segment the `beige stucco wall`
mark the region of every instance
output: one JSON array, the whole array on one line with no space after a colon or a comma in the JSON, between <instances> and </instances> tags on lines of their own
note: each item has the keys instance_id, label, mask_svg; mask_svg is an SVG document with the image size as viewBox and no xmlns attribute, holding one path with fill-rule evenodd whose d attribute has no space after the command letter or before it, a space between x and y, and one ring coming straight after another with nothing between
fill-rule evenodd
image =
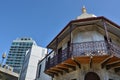
<instances>
[{"instance_id":1,"label":"beige stucco wall","mask_svg":"<svg viewBox=\"0 0 120 80\"><path fill-rule=\"evenodd\" d=\"M71 33L72 41L70 42L74 43L78 43L92 41L100 41L104 40L104 36L98 32L96 31L91 31L81 32L78 30L75 31ZM70 35L69 35L65 37L59 44L57 48L58 48L58 49L62 47L63 51L67 46L67 42L70 41Z\"/></svg>"},{"instance_id":2,"label":"beige stucco wall","mask_svg":"<svg viewBox=\"0 0 120 80\"><path fill-rule=\"evenodd\" d=\"M100 78L100 80L107 80L111 79L116 80L120 80L120 75L114 72L114 70L110 70L102 69L100 64L93 64L91 69L89 64L82 64L81 69L77 67L78 68L74 71L72 71L68 73L64 72L64 74L63 75L59 74L59 76L55 76L54 79L55 80L68 80L75 79L80 80L84 80L85 74L87 74L89 72L93 72L97 73Z\"/></svg>"},{"instance_id":3,"label":"beige stucco wall","mask_svg":"<svg viewBox=\"0 0 120 80\"><path fill-rule=\"evenodd\" d=\"M99 33L95 31L94 31L80 32L77 31L73 33L73 43L87 42L90 41L99 41L104 40L103 34L102 36L100 33Z\"/></svg>"}]
</instances>

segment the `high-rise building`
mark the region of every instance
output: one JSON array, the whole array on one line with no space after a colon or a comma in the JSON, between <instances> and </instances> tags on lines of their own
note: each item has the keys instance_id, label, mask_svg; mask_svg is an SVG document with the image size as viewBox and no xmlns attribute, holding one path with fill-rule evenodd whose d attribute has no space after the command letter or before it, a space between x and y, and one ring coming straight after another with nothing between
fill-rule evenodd
<instances>
[{"instance_id":1,"label":"high-rise building","mask_svg":"<svg viewBox=\"0 0 120 80\"><path fill-rule=\"evenodd\" d=\"M36 45L36 43L33 39L32 41L32 38L22 37L24 38L17 38L15 41L14 39L10 48L6 62L6 64L14 68L14 70L12 71L19 73L20 73L20 71L22 67L23 62L26 54L26 51L30 49L32 46L32 45Z\"/></svg>"},{"instance_id":2,"label":"high-rise building","mask_svg":"<svg viewBox=\"0 0 120 80\"><path fill-rule=\"evenodd\" d=\"M29 51L28 50L26 55L24 61L20 75L19 80L35 80L37 71L37 66L39 62L40 61L44 58L47 53L47 49L45 48L43 48L39 46L33 45L31 49Z\"/></svg>"}]
</instances>

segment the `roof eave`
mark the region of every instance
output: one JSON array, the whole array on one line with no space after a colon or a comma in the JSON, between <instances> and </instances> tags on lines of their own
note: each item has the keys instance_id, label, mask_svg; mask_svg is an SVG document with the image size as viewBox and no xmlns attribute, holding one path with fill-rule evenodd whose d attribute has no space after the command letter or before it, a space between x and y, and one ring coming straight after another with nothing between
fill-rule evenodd
<instances>
[{"instance_id":1,"label":"roof eave","mask_svg":"<svg viewBox=\"0 0 120 80\"><path fill-rule=\"evenodd\" d=\"M57 38L68 26L72 24L77 22L81 22L93 20L100 20L98 19L104 20L117 27L118 28L120 28L120 26L108 19L103 16L99 16L101 17L94 17L81 19L73 20L68 23L61 31L51 42L47 45L47 49L48 48L52 49L50 46Z\"/></svg>"}]
</instances>

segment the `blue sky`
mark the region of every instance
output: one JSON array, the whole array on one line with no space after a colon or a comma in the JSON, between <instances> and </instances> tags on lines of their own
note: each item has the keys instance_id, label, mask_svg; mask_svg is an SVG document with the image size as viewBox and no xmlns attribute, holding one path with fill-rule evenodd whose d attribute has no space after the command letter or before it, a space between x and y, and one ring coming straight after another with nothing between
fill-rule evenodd
<instances>
[{"instance_id":1,"label":"blue sky","mask_svg":"<svg viewBox=\"0 0 120 80\"><path fill-rule=\"evenodd\" d=\"M49 42L66 26L68 22L74 19L81 14L81 9L83 5L85 5L88 13L92 13L96 15L97 16L104 16L111 20L119 25L120 23L120 0L0 0L0 55L4 52L8 53L9 50L12 42L12 40L16 39L18 37L32 37L37 43L39 45L43 47L46 47ZM1 57L0 57L0 61L1 61Z\"/></svg>"}]
</instances>

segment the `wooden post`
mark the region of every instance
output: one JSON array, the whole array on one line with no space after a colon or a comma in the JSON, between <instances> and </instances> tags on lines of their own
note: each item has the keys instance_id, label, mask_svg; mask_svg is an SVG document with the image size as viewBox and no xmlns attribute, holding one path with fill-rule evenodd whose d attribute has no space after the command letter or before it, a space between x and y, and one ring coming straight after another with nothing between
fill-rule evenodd
<instances>
[{"instance_id":1,"label":"wooden post","mask_svg":"<svg viewBox=\"0 0 120 80\"><path fill-rule=\"evenodd\" d=\"M56 54L58 54L58 49L57 51L58 43L58 37L56 40Z\"/></svg>"},{"instance_id":2,"label":"wooden post","mask_svg":"<svg viewBox=\"0 0 120 80\"><path fill-rule=\"evenodd\" d=\"M70 54L71 52L70 56L74 55L73 54L73 50L72 39L72 29L73 25L71 23L70 28Z\"/></svg>"},{"instance_id":3,"label":"wooden post","mask_svg":"<svg viewBox=\"0 0 120 80\"><path fill-rule=\"evenodd\" d=\"M102 23L104 23L105 33L108 43L109 41L109 37L107 27L105 22Z\"/></svg>"}]
</instances>

